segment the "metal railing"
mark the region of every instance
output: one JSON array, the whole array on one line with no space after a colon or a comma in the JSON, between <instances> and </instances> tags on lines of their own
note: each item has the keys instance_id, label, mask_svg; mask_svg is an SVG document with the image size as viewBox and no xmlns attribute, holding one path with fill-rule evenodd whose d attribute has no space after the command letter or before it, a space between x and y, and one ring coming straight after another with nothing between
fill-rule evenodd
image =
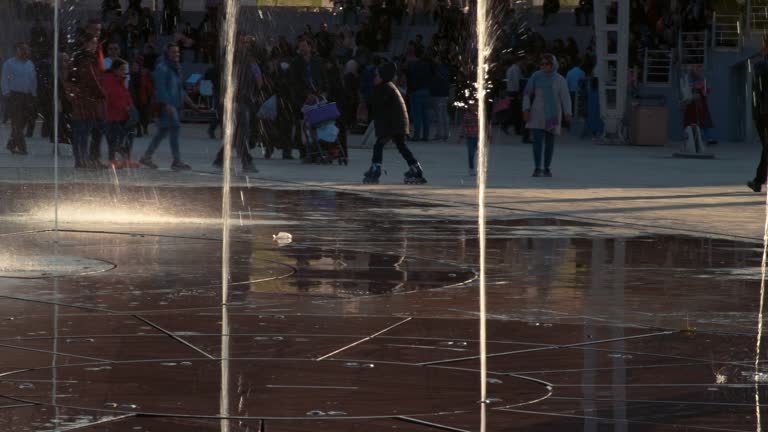
<instances>
[{"instance_id":1,"label":"metal railing","mask_svg":"<svg viewBox=\"0 0 768 432\"><path fill-rule=\"evenodd\" d=\"M732 49L739 50L742 46L742 16L737 14L734 15L713 13L711 28L712 35L711 46L714 49Z\"/></svg>"},{"instance_id":2,"label":"metal railing","mask_svg":"<svg viewBox=\"0 0 768 432\"><path fill-rule=\"evenodd\" d=\"M642 82L645 84L650 84L667 85L671 84L672 78L672 74L673 54L671 50L645 50Z\"/></svg>"},{"instance_id":3,"label":"metal railing","mask_svg":"<svg viewBox=\"0 0 768 432\"><path fill-rule=\"evenodd\" d=\"M750 31L752 32L763 33L768 31L768 2L764 1L753 0L749 12L749 17Z\"/></svg>"},{"instance_id":4,"label":"metal railing","mask_svg":"<svg viewBox=\"0 0 768 432\"><path fill-rule=\"evenodd\" d=\"M680 62L683 66L692 65L702 65L706 66L708 57L707 32L680 32L678 45Z\"/></svg>"}]
</instances>

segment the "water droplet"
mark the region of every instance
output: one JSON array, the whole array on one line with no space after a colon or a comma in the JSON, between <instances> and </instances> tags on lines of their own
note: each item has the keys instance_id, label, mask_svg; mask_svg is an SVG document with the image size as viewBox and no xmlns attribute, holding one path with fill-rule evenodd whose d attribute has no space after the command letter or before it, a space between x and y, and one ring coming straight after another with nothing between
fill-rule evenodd
<instances>
[{"instance_id":1,"label":"water droplet","mask_svg":"<svg viewBox=\"0 0 768 432\"><path fill-rule=\"evenodd\" d=\"M19 389L33 389L36 387L31 383L23 383L18 386Z\"/></svg>"},{"instance_id":2,"label":"water droplet","mask_svg":"<svg viewBox=\"0 0 768 432\"><path fill-rule=\"evenodd\" d=\"M315 410L307 412L307 415L312 416L325 416L326 414L325 412L318 410Z\"/></svg>"},{"instance_id":3,"label":"water droplet","mask_svg":"<svg viewBox=\"0 0 768 432\"><path fill-rule=\"evenodd\" d=\"M467 346L467 342L460 341L462 342L457 342L456 345L459 346Z\"/></svg>"},{"instance_id":4,"label":"water droplet","mask_svg":"<svg viewBox=\"0 0 768 432\"><path fill-rule=\"evenodd\" d=\"M178 363L183 366L190 366L193 364L190 362L185 361L183 362Z\"/></svg>"},{"instance_id":5,"label":"water droplet","mask_svg":"<svg viewBox=\"0 0 768 432\"><path fill-rule=\"evenodd\" d=\"M123 404L119 406L122 409L129 409L133 410L138 408L138 405L132 404Z\"/></svg>"},{"instance_id":6,"label":"water droplet","mask_svg":"<svg viewBox=\"0 0 768 432\"><path fill-rule=\"evenodd\" d=\"M343 364L345 365L343 366L350 368L359 368L360 366L360 364L356 362L348 362Z\"/></svg>"},{"instance_id":7,"label":"water droplet","mask_svg":"<svg viewBox=\"0 0 768 432\"><path fill-rule=\"evenodd\" d=\"M455 343L451 341L443 341L445 342L440 342L439 345L448 346L452 345Z\"/></svg>"},{"instance_id":8,"label":"water droplet","mask_svg":"<svg viewBox=\"0 0 768 432\"><path fill-rule=\"evenodd\" d=\"M108 408L117 408L118 406L118 404L110 402L109 403L105 403L104 406Z\"/></svg>"},{"instance_id":9,"label":"water droplet","mask_svg":"<svg viewBox=\"0 0 768 432\"><path fill-rule=\"evenodd\" d=\"M450 273L449 276L450 277L455 277L458 275L454 273Z\"/></svg>"},{"instance_id":10,"label":"water droplet","mask_svg":"<svg viewBox=\"0 0 768 432\"><path fill-rule=\"evenodd\" d=\"M362 365L363 368L374 368L375 366L376 365L369 363L367 363Z\"/></svg>"},{"instance_id":11,"label":"water droplet","mask_svg":"<svg viewBox=\"0 0 768 432\"><path fill-rule=\"evenodd\" d=\"M177 364L178 363L170 362L165 362L161 363L161 365L166 366L176 366Z\"/></svg>"},{"instance_id":12,"label":"water droplet","mask_svg":"<svg viewBox=\"0 0 768 432\"><path fill-rule=\"evenodd\" d=\"M491 384L501 384L504 382L498 379L492 378L487 378L486 381L487 382Z\"/></svg>"},{"instance_id":13,"label":"water droplet","mask_svg":"<svg viewBox=\"0 0 768 432\"><path fill-rule=\"evenodd\" d=\"M284 340L284 338L279 336L275 336L277 337L273 337L272 340L276 341L280 341Z\"/></svg>"},{"instance_id":14,"label":"water droplet","mask_svg":"<svg viewBox=\"0 0 768 432\"><path fill-rule=\"evenodd\" d=\"M333 416L342 416L347 415L347 413L342 411L330 411L326 414Z\"/></svg>"}]
</instances>

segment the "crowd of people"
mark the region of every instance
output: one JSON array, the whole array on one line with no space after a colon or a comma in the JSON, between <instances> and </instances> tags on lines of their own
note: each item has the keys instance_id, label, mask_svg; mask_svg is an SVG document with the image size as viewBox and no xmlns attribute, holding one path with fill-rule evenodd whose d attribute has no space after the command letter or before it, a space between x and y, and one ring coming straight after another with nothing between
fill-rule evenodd
<instances>
[{"instance_id":1,"label":"crowd of people","mask_svg":"<svg viewBox=\"0 0 768 432\"><path fill-rule=\"evenodd\" d=\"M329 159L347 160L347 135L352 131L362 132L382 109L375 96L381 83L397 88L405 106L408 127L402 141L448 140L453 119L462 111L473 114L475 53L472 12L445 1L410 11L401 3L376 1L363 10L358 0L340 1L341 21L332 31L326 23L315 31L308 25L300 35L277 36L245 31L237 35L235 72L237 79L233 117L236 152L244 170L255 170L251 150L261 143L268 159L277 152L285 159L293 159L295 150L303 161L328 163ZM216 111L208 131L213 139L223 118L224 90L228 84L218 37L224 7L211 1L202 23L194 30L190 24L178 25L180 16L169 1L158 29L151 12L137 0L132 0L124 12L117 1L105 0L101 19L90 19L59 47L61 97L55 107L47 103L53 95L50 35L38 20L31 30L29 43L18 43L15 56L4 64L3 87L13 132L7 146L12 153L26 154L25 137L32 135L36 116L43 117L43 135L52 137L53 109L60 111L59 141L72 145L76 168L157 166L152 157L163 140L168 138L173 156L172 169L187 170L179 149L179 132L185 109ZM525 120L527 109L546 109L551 121L554 99L560 112L557 128L544 128L556 135L570 113L587 119L584 136L601 134L596 78L593 73L595 62L594 40L582 50L573 38L549 42L523 25L518 10L500 4L495 15L501 32L491 50L488 95L494 121L508 134L511 128L536 149L545 151L544 162L535 164L539 175L550 174L548 162L551 158L550 135L529 132L531 123ZM182 54L192 48L195 60L212 64L202 80L211 83L212 96L203 107L189 95L181 65ZM338 112L333 133L316 134L308 130L303 117L308 107L335 102ZM426 39L416 34L403 52L391 52L393 25L413 23L429 24L437 31ZM642 8L643 14L633 14L633 29L642 33L657 29L646 24L670 13L654 0L634 0L633 7ZM144 153L134 162L132 151L133 138L147 135L153 121L157 131ZM683 11L685 26L693 25L707 9L698 9L699 0L694 0ZM542 82L557 83L556 99L546 90L546 100L535 101ZM579 25L592 6L589 0L582 0L576 12ZM176 35L162 47L157 46L157 34ZM101 161L102 137L106 137L107 163ZM377 136L394 141L400 149L408 147L391 136ZM213 164L221 167L223 153L219 152ZM382 160L373 155L374 172ZM410 165L421 166L403 152ZM10 76L19 77L13 83L5 79ZM564 81L566 101L560 87ZM548 78L531 80L546 73Z\"/></svg>"}]
</instances>

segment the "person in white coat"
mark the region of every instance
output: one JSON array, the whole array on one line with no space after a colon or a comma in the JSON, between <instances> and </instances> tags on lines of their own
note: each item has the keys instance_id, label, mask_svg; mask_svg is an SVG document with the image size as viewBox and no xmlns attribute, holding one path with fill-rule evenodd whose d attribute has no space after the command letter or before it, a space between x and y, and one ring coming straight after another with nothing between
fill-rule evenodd
<instances>
[{"instance_id":1,"label":"person in white coat","mask_svg":"<svg viewBox=\"0 0 768 432\"><path fill-rule=\"evenodd\" d=\"M570 122L572 115L572 105L567 83L565 79L557 73L557 63L553 54L543 54L539 64L540 70L534 73L528 81L523 94L523 113L527 128L531 130L533 137L533 150L535 169L533 173L533 177L552 177L550 166L552 161L555 136L560 135L563 116L566 122Z\"/></svg>"}]
</instances>

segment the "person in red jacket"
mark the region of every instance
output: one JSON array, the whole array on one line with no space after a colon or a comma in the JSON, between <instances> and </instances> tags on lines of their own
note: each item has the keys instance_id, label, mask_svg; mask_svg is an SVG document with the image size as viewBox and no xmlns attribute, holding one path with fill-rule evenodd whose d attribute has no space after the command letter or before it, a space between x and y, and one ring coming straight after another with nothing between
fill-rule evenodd
<instances>
[{"instance_id":1,"label":"person in red jacket","mask_svg":"<svg viewBox=\"0 0 768 432\"><path fill-rule=\"evenodd\" d=\"M124 60L117 58L112 61L110 69L104 74L102 84L106 99L106 115L109 164L116 169L125 168L138 168L139 164L131 160L131 142L127 139L128 131L128 123L135 108L129 91L125 85L125 80L128 73L128 63ZM116 158L118 151L122 157L121 163Z\"/></svg>"}]
</instances>

